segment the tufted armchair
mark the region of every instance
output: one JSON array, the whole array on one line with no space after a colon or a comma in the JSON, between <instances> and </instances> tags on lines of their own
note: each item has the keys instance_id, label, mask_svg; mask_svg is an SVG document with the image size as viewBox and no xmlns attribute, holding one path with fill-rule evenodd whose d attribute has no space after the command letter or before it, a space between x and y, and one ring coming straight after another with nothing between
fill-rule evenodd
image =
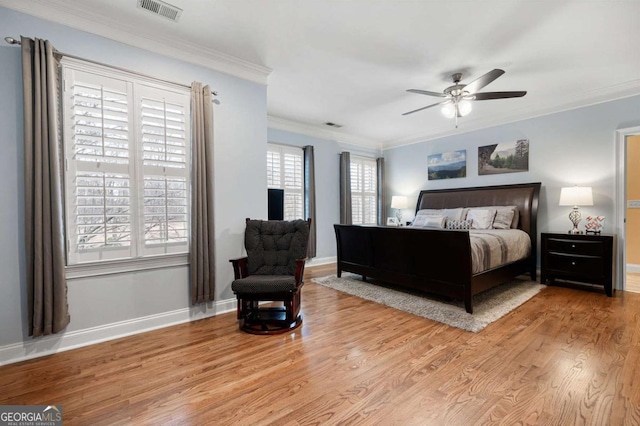
<instances>
[{"instance_id":1,"label":"tufted armchair","mask_svg":"<svg viewBox=\"0 0 640 426\"><path fill-rule=\"evenodd\" d=\"M300 290L303 284L303 276L306 257L311 219L287 221L270 221L246 219L245 242L247 257L230 260L233 265L235 278L232 284L232 290L236 295L238 304L237 311L240 328L244 331L255 334L278 334L294 329L302 323L300 312ZM282 306L259 307L261 301L281 302Z\"/></svg>"}]
</instances>

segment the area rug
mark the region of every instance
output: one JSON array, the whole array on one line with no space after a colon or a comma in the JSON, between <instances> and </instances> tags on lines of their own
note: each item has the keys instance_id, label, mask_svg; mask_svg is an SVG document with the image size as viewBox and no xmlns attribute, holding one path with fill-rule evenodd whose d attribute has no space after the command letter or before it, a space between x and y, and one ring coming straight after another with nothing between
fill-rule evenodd
<instances>
[{"instance_id":1,"label":"area rug","mask_svg":"<svg viewBox=\"0 0 640 426\"><path fill-rule=\"evenodd\" d=\"M466 312L462 301L450 300L434 295L400 291L377 284L362 282L360 275L345 274L339 279L335 275L310 279L315 283L406 312L468 331L477 332L481 330L491 323L497 320L529 300L546 287L534 281L516 279L481 293L473 297L474 314L470 314Z\"/></svg>"}]
</instances>

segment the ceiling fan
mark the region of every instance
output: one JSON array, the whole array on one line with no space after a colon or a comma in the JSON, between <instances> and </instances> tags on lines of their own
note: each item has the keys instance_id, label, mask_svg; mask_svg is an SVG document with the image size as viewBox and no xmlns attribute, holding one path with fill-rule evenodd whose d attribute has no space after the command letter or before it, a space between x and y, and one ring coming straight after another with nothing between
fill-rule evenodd
<instances>
[{"instance_id":1,"label":"ceiling fan","mask_svg":"<svg viewBox=\"0 0 640 426\"><path fill-rule=\"evenodd\" d=\"M477 92L505 73L505 71L500 69L494 69L468 84L459 83L462 79L462 73L456 73L451 76L454 85L448 87L441 93L417 89L407 89L408 92L436 97L445 98L443 101L410 111L401 115L407 115L433 107L438 105L442 105L442 113L448 118L456 118L456 128L457 126L457 118L465 116L470 112L472 108L471 101L488 100L522 97L526 95L527 91L487 92L479 93Z\"/></svg>"}]
</instances>

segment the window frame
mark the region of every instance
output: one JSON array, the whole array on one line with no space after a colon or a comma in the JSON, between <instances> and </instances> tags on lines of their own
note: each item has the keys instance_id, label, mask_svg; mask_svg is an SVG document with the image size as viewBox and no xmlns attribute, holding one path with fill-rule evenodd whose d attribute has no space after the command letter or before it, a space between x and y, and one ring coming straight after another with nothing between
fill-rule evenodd
<instances>
[{"instance_id":1,"label":"window frame","mask_svg":"<svg viewBox=\"0 0 640 426\"><path fill-rule=\"evenodd\" d=\"M284 190L285 203L284 208L284 220L304 219L305 211L305 205L306 195L304 185L305 178L304 161L304 153L303 148L270 142L267 142L267 188L282 189ZM300 158L300 186L295 188L287 188L285 182L286 177L284 172L285 154L295 155L295 156ZM269 178L269 152L278 152L279 154L280 172L279 185L274 185ZM287 211L287 194L300 194L300 217L288 218L286 213Z\"/></svg>"},{"instance_id":2,"label":"window frame","mask_svg":"<svg viewBox=\"0 0 640 426\"><path fill-rule=\"evenodd\" d=\"M189 88L124 71L72 58L64 57L61 61L60 110L64 166L64 185L66 252L66 266L67 278L76 278L184 265L189 264L191 205L190 207L191 185L191 125L190 92ZM95 75L97 79L119 80L127 87L128 129L128 174L130 194L131 243L129 248L120 252L129 251L128 256L96 256L100 259L88 259L78 254L77 243L73 238L77 235L74 222L76 205L73 201L75 186L71 181L75 178L76 162L69 158L74 155L74 121L71 113L72 87L71 78L75 72ZM151 94L160 92L173 100L178 99L180 106L184 108L184 171L179 173L186 181L186 241L176 244L169 242L155 246L147 244L144 232L144 178L151 176L148 172L150 166L144 165L143 150L143 141L142 100ZM167 171L170 167L151 166L158 170L162 169L162 175L169 179L175 172ZM110 252L110 247L102 247L94 250L106 253ZM109 169L108 164L103 164L102 169ZM97 169L101 166L98 161Z\"/></svg>"}]
</instances>

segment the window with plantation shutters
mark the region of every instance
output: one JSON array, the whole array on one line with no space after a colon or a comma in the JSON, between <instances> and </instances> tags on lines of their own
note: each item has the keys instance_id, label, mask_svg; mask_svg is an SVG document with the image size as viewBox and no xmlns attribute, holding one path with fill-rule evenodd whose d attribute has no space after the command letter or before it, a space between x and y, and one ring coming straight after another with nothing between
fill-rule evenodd
<instances>
[{"instance_id":1,"label":"window with plantation shutters","mask_svg":"<svg viewBox=\"0 0 640 426\"><path fill-rule=\"evenodd\" d=\"M139 79L129 74L90 64L64 59L63 64L63 138L65 146L65 186L68 265L120 259L134 259L157 255L188 252L190 171L189 166L190 96L188 90L147 80Z\"/></svg>"},{"instance_id":2,"label":"window with plantation shutters","mask_svg":"<svg viewBox=\"0 0 640 426\"><path fill-rule=\"evenodd\" d=\"M352 212L352 220L353 224L358 224L373 225L377 224L377 165L375 159L363 158L352 156L350 164L351 182Z\"/></svg>"},{"instance_id":3,"label":"window with plantation shutters","mask_svg":"<svg viewBox=\"0 0 640 426\"><path fill-rule=\"evenodd\" d=\"M284 220L302 219L304 215L303 210L304 203L303 160L303 149L273 144L268 144L267 157L267 183L269 188L284 189Z\"/></svg>"}]
</instances>

